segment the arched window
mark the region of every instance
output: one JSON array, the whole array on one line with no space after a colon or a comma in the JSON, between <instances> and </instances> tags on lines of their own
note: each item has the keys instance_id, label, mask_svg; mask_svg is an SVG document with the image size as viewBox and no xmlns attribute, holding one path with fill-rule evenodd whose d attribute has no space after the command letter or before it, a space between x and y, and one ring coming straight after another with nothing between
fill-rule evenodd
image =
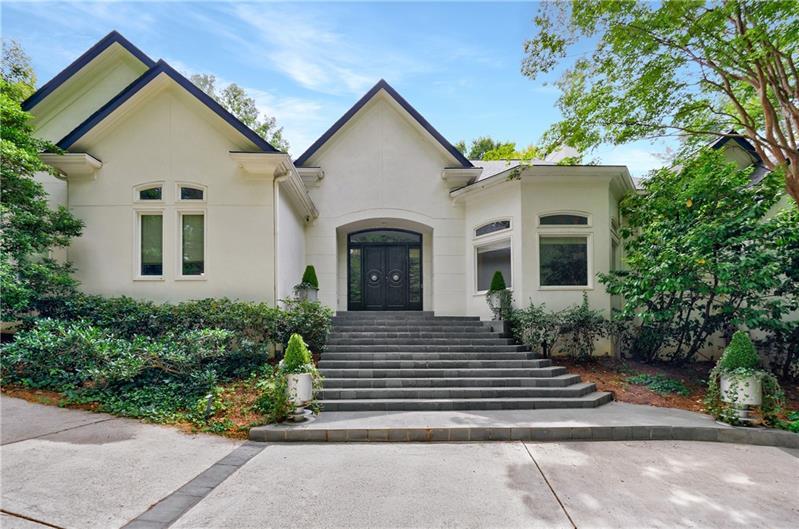
<instances>
[{"instance_id":1,"label":"arched window","mask_svg":"<svg viewBox=\"0 0 799 529\"><path fill-rule=\"evenodd\" d=\"M184 185L180 184L179 187L179 196L178 194L180 200L192 200L201 201L205 199L204 190L202 187L189 185Z\"/></svg>"},{"instance_id":2,"label":"arched window","mask_svg":"<svg viewBox=\"0 0 799 529\"><path fill-rule=\"evenodd\" d=\"M162 200L163 196L163 189L161 185L157 185L140 188L138 190L138 199L143 201L154 200L158 201Z\"/></svg>"},{"instance_id":3,"label":"arched window","mask_svg":"<svg viewBox=\"0 0 799 529\"><path fill-rule=\"evenodd\" d=\"M556 214L540 215L540 225L545 226L551 225L558 226L588 226L588 217L583 215L575 214L560 213Z\"/></svg>"},{"instance_id":4,"label":"arched window","mask_svg":"<svg viewBox=\"0 0 799 529\"><path fill-rule=\"evenodd\" d=\"M482 225L478 227L474 230L474 236L478 237L501 231L510 229L511 225L511 221L508 219L499 220L490 222Z\"/></svg>"},{"instance_id":5,"label":"arched window","mask_svg":"<svg viewBox=\"0 0 799 529\"><path fill-rule=\"evenodd\" d=\"M560 289L591 288L591 235L589 216L578 212L553 212L539 215L538 243L539 287L545 289Z\"/></svg>"}]
</instances>

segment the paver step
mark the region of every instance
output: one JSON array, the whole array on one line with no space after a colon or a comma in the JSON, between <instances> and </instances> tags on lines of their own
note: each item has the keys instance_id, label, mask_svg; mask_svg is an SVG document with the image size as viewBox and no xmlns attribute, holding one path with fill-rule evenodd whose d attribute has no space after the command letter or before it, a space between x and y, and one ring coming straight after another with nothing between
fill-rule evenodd
<instances>
[{"instance_id":1,"label":"paver step","mask_svg":"<svg viewBox=\"0 0 799 529\"><path fill-rule=\"evenodd\" d=\"M540 358L540 353L524 352L386 352L376 353L354 352L326 352L322 354L321 360L359 360L363 361L378 360L421 360L425 361L434 360L527 360Z\"/></svg>"},{"instance_id":2,"label":"paver step","mask_svg":"<svg viewBox=\"0 0 799 529\"><path fill-rule=\"evenodd\" d=\"M344 324L336 324L333 328L333 333L366 332L387 332L391 333L410 332L438 332L450 334L453 333L485 333L489 328L478 322L465 325L460 323L451 325L434 324L428 324L408 325L402 322L398 322L394 324L385 323L370 325Z\"/></svg>"},{"instance_id":3,"label":"paver step","mask_svg":"<svg viewBox=\"0 0 799 529\"><path fill-rule=\"evenodd\" d=\"M484 332L438 332L416 331L391 332L385 331L351 331L343 332L335 330L329 334L328 343L344 339L373 339L377 340L388 339L401 339L405 340L409 339L413 340L418 339L449 339L451 338L469 340L504 339L511 337L500 333Z\"/></svg>"},{"instance_id":4,"label":"paver step","mask_svg":"<svg viewBox=\"0 0 799 529\"><path fill-rule=\"evenodd\" d=\"M318 364L318 368L363 369L435 369L484 368L513 368L536 367L546 367L551 361L540 359L506 360L329 360L321 359Z\"/></svg>"},{"instance_id":5,"label":"paver step","mask_svg":"<svg viewBox=\"0 0 799 529\"><path fill-rule=\"evenodd\" d=\"M588 408L595 407L611 401L611 394L606 392L593 392L582 396L570 398L548 397L485 398L465 399L362 399L320 400L319 403L323 411L384 411L407 410L481 410L517 409L576 408Z\"/></svg>"},{"instance_id":6,"label":"paver step","mask_svg":"<svg viewBox=\"0 0 799 529\"><path fill-rule=\"evenodd\" d=\"M485 338L464 338L458 337L436 338L341 338L334 336L329 338L327 342L328 346L337 345L427 345L431 346L448 345L466 345L470 346L487 345L513 345L513 339L495 337Z\"/></svg>"},{"instance_id":7,"label":"paver step","mask_svg":"<svg viewBox=\"0 0 799 529\"><path fill-rule=\"evenodd\" d=\"M374 321L378 320L391 321L461 321L480 321L480 318L476 316L458 316L436 315L430 312L406 311L376 311L372 312L338 312L332 319L334 323L345 321Z\"/></svg>"},{"instance_id":8,"label":"paver step","mask_svg":"<svg viewBox=\"0 0 799 529\"><path fill-rule=\"evenodd\" d=\"M325 378L324 383L324 388L377 388L432 387L566 387L580 382L580 376L573 374L562 374L545 377L466 377L451 378L449 377L405 378Z\"/></svg>"},{"instance_id":9,"label":"paver step","mask_svg":"<svg viewBox=\"0 0 799 529\"><path fill-rule=\"evenodd\" d=\"M596 390L595 383L578 383L564 387L464 387L420 388L416 387L396 388L326 388L320 391L319 399L328 401L341 400L374 399L378 400L393 399L473 399L496 398L520 398L543 397L574 398L583 396Z\"/></svg>"},{"instance_id":10,"label":"paver step","mask_svg":"<svg viewBox=\"0 0 799 529\"><path fill-rule=\"evenodd\" d=\"M451 367L445 368L375 368L369 369L348 367L342 368L320 368L320 372L324 378L427 378L492 377L500 378L507 377L550 377L565 374L567 371L565 367L559 366L551 366L551 360L535 360L539 363L539 367L515 368L455 368Z\"/></svg>"},{"instance_id":11,"label":"paver step","mask_svg":"<svg viewBox=\"0 0 799 529\"><path fill-rule=\"evenodd\" d=\"M530 347L523 345L515 345L511 344L503 345L468 345L462 344L448 345L444 344L432 345L414 345L392 344L390 345L328 345L325 349L326 352L520 352L529 351Z\"/></svg>"}]
</instances>

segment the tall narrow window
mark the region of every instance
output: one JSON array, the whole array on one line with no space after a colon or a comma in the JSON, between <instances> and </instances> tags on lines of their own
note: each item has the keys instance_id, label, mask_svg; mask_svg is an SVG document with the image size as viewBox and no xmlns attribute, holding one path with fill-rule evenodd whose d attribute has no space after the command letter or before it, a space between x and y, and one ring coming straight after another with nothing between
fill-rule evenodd
<instances>
[{"instance_id":1,"label":"tall narrow window","mask_svg":"<svg viewBox=\"0 0 799 529\"><path fill-rule=\"evenodd\" d=\"M157 214L144 214L140 215L140 276L163 276L163 216L159 213Z\"/></svg>"},{"instance_id":2,"label":"tall narrow window","mask_svg":"<svg viewBox=\"0 0 799 529\"><path fill-rule=\"evenodd\" d=\"M412 247L408 249L409 267L409 303L421 305L422 301L422 273L421 252L421 248L417 247Z\"/></svg>"},{"instance_id":3,"label":"tall narrow window","mask_svg":"<svg viewBox=\"0 0 799 529\"><path fill-rule=\"evenodd\" d=\"M199 276L203 275L205 270L204 261L204 214L182 214L181 217L181 271L183 276Z\"/></svg>"},{"instance_id":4,"label":"tall narrow window","mask_svg":"<svg viewBox=\"0 0 799 529\"><path fill-rule=\"evenodd\" d=\"M493 276L497 271L501 272L508 288L512 287L511 260L511 255L510 240L506 240L498 243L477 248L477 271L477 291L488 291Z\"/></svg>"}]
</instances>

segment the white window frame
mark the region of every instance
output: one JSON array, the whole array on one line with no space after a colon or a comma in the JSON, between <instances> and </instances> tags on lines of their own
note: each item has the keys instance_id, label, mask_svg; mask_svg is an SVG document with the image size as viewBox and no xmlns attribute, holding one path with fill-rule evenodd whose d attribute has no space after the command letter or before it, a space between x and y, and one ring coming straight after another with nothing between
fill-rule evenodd
<instances>
[{"instance_id":1,"label":"white window frame","mask_svg":"<svg viewBox=\"0 0 799 529\"><path fill-rule=\"evenodd\" d=\"M495 218L484 221L472 227L472 236L474 240L480 240L489 239L495 236L505 235L512 231L514 222L511 217L500 217L499 218ZM480 228L493 223L503 221L509 221L509 227L482 235L476 235L476 231Z\"/></svg>"},{"instance_id":2,"label":"white window frame","mask_svg":"<svg viewBox=\"0 0 799 529\"><path fill-rule=\"evenodd\" d=\"M514 265L513 254L513 238L507 233L511 230L503 230L475 238L480 241L473 244L473 278L474 276L473 286L474 296L485 296L488 291L478 289L479 276L478 261L479 250L484 249L502 249L506 247L509 249L510 255L511 285L508 290L513 291L513 285L515 284L516 272Z\"/></svg>"},{"instance_id":3,"label":"white window frame","mask_svg":"<svg viewBox=\"0 0 799 529\"><path fill-rule=\"evenodd\" d=\"M557 230L547 230L537 233L536 238L537 272L536 276L537 288L541 291L575 291L594 290L593 249L593 232L579 229L565 229L561 226L554 226ZM565 237L582 238L586 239L587 285L541 285L541 238L560 238ZM543 226L547 228L550 226Z\"/></svg>"},{"instance_id":4,"label":"white window frame","mask_svg":"<svg viewBox=\"0 0 799 529\"><path fill-rule=\"evenodd\" d=\"M166 236L167 217L164 207L138 207L133 209L133 223L134 227L133 246L133 277L133 281L164 281L166 276L166 268L167 264L166 253ZM148 215L160 215L162 218L162 274L157 276L155 275L142 275L141 272L141 217Z\"/></svg>"},{"instance_id":5,"label":"white window frame","mask_svg":"<svg viewBox=\"0 0 799 529\"><path fill-rule=\"evenodd\" d=\"M176 242L176 281L206 281L209 273L208 262L208 214L206 208L201 208L179 207L176 211ZM198 275L184 275L182 271L183 234L182 219L184 215L203 215L203 258L204 270L202 274ZM185 203L201 202L198 200L178 201Z\"/></svg>"},{"instance_id":6,"label":"white window frame","mask_svg":"<svg viewBox=\"0 0 799 529\"><path fill-rule=\"evenodd\" d=\"M192 182L180 181L175 184L175 203L192 204L202 204L207 203L207 186ZM181 188L184 187L197 189L203 191L203 199L181 199Z\"/></svg>"},{"instance_id":7,"label":"white window frame","mask_svg":"<svg viewBox=\"0 0 799 529\"><path fill-rule=\"evenodd\" d=\"M133 187L133 202L140 204L145 204L162 205L166 203L167 186L166 186L164 181L152 181L147 183L138 184ZM155 187L161 187L161 200L148 200L140 198L140 192Z\"/></svg>"},{"instance_id":8,"label":"white window frame","mask_svg":"<svg viewBox=\"0 0 799 529\"><path fill-rule=\"evenodd\" d=\"M587 229L593 227L591 214L585 211L573 210L556 210L539 213L536 220L538 228L544 230L571 228L576 229ZM553 215L572 215L586 218L587 223L583 225L567 224L554 224L546 225L541 223L542 216L543 217L555 216Z\"/></svg>"}]
</instances>

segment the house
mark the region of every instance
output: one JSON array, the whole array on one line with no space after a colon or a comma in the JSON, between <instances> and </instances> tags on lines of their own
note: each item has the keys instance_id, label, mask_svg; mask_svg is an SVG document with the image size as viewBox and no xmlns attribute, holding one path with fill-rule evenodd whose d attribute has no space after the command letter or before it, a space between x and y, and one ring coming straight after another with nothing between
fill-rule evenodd
<instances>
[{"instance_id":1,"label":"house","mask_svg":"<svg viewBox=\"0 0 799 529\"><path fill-rule=\"evenodd\" d=\"M580 302L585 291L591 306L608 314L615 302L596 281L596 274L619 266L622 251L616 229L620 224L618 201L635 186L625 166L559 166L552 160L483 162L468 160L383 79L376 84L296 160L263 140L164 61L154 61L119 34L113 31L42 87L23 104L33 115L37 134L57 144L66 154L43 154L45 160L60 171L61 178L42 177L54 203L66 204L86 224L84 233L66 250L84 292L168 301L220 296L275 302L290 295L306 264L314 265L320 281L320 301L340 311L383 310L426 310L441 315L490 315L484 295L494 271L500 270L518 302L536 301L556 310Z\"/></svg>"}]
</instances>

